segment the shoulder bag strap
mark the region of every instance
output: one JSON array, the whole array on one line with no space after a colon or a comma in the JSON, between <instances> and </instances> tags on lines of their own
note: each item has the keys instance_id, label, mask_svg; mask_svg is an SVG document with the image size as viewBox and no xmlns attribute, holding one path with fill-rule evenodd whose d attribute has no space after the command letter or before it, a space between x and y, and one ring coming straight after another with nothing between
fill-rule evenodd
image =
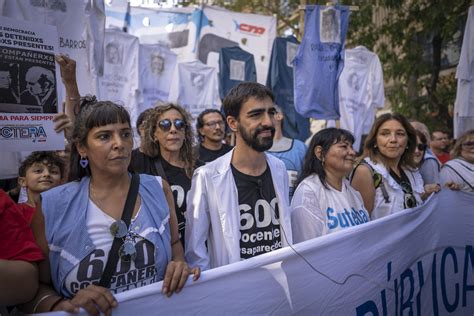
<instances>
[{"instance_id":1,"label":"shoulder bag strap","mask_svg":"<svg viewBox=\"0 0 474 316\"><path fill-rule=\"evenodd\" d=\"M157 174L154 174L159 176L166 181L168 181L162 164L161 159L162 158L154 158L153 161L156 173Z\"/></svg>"},{"instance_id":2,"label":"shoulder bag strap","mask_svg":"<svg viewBox=\"0 0 474 316\"><path fill-rule=\"evenodd\" d=\"M118 254L119 250L123 243L123 239L115 237L112 244L104 270L98 285L109 289L111 279L116 268L119 257ZM121 219L125 222L128 230L131 220L133 211L137 197L138 193L140 179L138 174L132 174L131 182Z\"/></svg>"}]
</instances>

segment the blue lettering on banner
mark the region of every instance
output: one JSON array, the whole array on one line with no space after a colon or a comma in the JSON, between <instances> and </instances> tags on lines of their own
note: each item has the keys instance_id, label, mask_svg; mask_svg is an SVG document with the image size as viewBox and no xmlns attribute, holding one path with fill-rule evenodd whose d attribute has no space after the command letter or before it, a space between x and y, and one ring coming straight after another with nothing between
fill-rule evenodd
<instances>
[{"instance_id":1,"label":"blue lettering on banner","mask_svg":"<svg viewBox=\"0 0 474 316\"><path fill-rule=\"evenodd\" d=\"M47 134L42 126L5 126L0 128L0 137L5 138L46 138Z\"/></svg>"},{"instance_id":2,"label":"blue lettering on banner","mask_svg":"<svg viewBox=\"0 0 474 316\"><path fill-rule=\"evenodd\" d=\"M449 247L436 251L442 252L440 256L434 253L417 261L413 268L406 268L398 278L393 279L393 287L389 287L380 291L380 299L368 300L355 308L357 316L370 315L376 316L381 315L385 316L389 314L387 308L387 293L391 293L395 302L394 315L424 315L430 313L436 316L456 312L460 308L467 306L468 294L472 295L469 300L474 300L474 249L472 245L467 245L462 250ZM427 306L422 306L422 295L431 295L431 311L424 310ZM430 288L424 290L429 280L425 278L425 269L431 270L431 277ZM387 265L388 276L387 281L391 280L391 261Z\"/></svg>"},{"instance_id":3,"label":"blue lettering on banner","mask_svg":"<svg viewBox=\"0 0 474 316\"><path fill-rule=\"evenodd\" d=\"M337 217L334 210L334 209L329 207L326 211L328 220L327 224L329 229L334 229L339 226L343 228L352 226L356 226L369 221L367 214L362 210L357 211L353 207L350 213L346 208L343 213L337 213Z\"/></svg>"}]
</instances>

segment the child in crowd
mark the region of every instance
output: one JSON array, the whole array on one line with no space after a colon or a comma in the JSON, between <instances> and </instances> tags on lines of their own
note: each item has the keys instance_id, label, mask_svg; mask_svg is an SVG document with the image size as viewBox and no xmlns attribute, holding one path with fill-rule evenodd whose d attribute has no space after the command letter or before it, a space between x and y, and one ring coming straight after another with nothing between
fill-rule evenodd
<instances>
[{"instance_id":1,"label":"child in crowd","mask_svg":"<svg viewBox=\"0 0 474 316\"><path fill-rule=\"evenodd\" d=\"M36 203L38 200L41 193L46 191L61 184L64 173L64 162L56 152L49 151L40 151L32 153L24 160L19 169L19 174L18 183L22 188L26 189L27 195L27 201L18 205L28 223L30 223L36 207Z\"/></svg>"},{"instance_id":2,"label":"child in crowd","mask_svg":"<svg viewBox=\"0 0 474 316\"><path fill-rule=\"evenodd\" d=\"M41 251L36 244L31 230L27 221L18 207L4 191L0 189L0 292L0 314L3 314L2 307L23 303L32 299L38 288L38 269L37 262L43 259Z\"/></svg>"}]
</instances>

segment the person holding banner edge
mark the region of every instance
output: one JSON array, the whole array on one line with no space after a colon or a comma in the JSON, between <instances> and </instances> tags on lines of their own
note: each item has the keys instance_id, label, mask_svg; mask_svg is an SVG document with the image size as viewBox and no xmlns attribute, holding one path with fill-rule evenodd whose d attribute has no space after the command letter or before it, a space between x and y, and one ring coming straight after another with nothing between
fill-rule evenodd
<instances>
[{"instance_id":1,"label":"person holding banner edge","mask_svg":"<svg viewBox=\"0 0 474 316\"><path fill-rule=\"evenodd\" d=\"M74 127L70 174L81 180L71 182L42 194L42 202L34 216L32 225L38 244L49 259L40 265L40 289L34 300L23 307L26 312L40 312L62 310L77 313L79 306L91 314L103 313L109 315L117 303L112 294L159 281L164 278L162 292L167 295L180 291L191 271L184 260L183 250L179 242L172 195L168 185L159 178L143 175L131 177L127 170L133 145L129 115L124 108L109 101L91 103L79 110ZM128 282L119 284L125 274L134 270L146 275L146 282ZM107 271L114 272L105 283L109 283L110 289L95 284L103 281L103 273L112 257L120 263ZM136 200L130 199L123 208L125 198L135 195ZM195 280L199 277L199 269L193 269ZM113 251L116 243L121 245L118 252ZM130 187L139 191L134 194Z\"/></svg>"}]
</instances>

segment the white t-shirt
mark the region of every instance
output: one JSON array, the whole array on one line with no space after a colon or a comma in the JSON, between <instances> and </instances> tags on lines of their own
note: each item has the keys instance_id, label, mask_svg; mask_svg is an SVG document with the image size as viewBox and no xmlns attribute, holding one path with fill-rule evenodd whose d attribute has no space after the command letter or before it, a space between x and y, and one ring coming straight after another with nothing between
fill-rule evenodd
<instances>
[{"instance_id":1,"label":"white t-shirt","mask_svg":"<svg viewBox=\"0 0 474 316\"><path fill-rule=\"evenodd\" d=\"M360 193L350 186L348 181L344 179L341 192L328 185L329 189L325 188L317 175L314 174L304 179L298 186L295 192L291 203L292 215L291 219L293 235L293 242L296 243L335 232L370 221L369 220L369 215L365 207Z\"/></svg>"},{"instance_id":2,"label":"white t-shirt","mask_svg":"<svg viewBox=\"0 0 474 316\"><path fill-rule=\"evenodd\" d=\"M93 251L74 267L65 279L64 288L73 296L81 289L86 287L93 282L99 282L106 264L113 241L112 235L110 231L110 226L116 221L112 217L105 213L89 199L87 213L87 231L95 247ZM141 214L140 209L131 223L129 233L134 240L136 251L136 259L129 262L124 262L119 258L116 271L112 277L110 287L110 291L115 294L154 283L160 281L155 266L155 248L152 243L140 235L133 233L134 227L133 223Z\"/></svg>"},{"instance_id":3,"label":"white t-shirt","mask_svg":"<svg viewBox=\"0 0 474 316\"><path fill-rule=\"evenodd\" d=\"M466 130L474 128L474 53L474 5L469 8L468 18L466 23L460 58L457 68L456 77L458 79L457 90L454 112L454 138L459 138Z\"/></svg>"},{"instance_id":4,"label":"white t-shirt","mask_svg":"<svg viewBox=\"0 0 474 316\"><path fill-rule=\"evenodd\" d=\"M107 29L105 35L104 48L105 52L104 75L95 77L98 92L97 96L99 100L108 100L124 106L128 111L131 118L132 126L134 126L138 115L138 73L139 43L138 38L134 36L115 29Z\"/></svg>"},{"instance_id":5,"label":"white t-shirt","mask_svg":"<svg viewBox=\"0 0 474 316\"><path fill-rule=\"evenodd\" d=\"M156 44L140 44L139 73L139 78L140 102L139 111L140 113L145 110L154 106L157 101L167 102L169 98L169 94L177 61L177 55L168 48L164 46Z\"/></svg>"},{"instance_id":6,"label":"white t-shirt","mask_svg":"<svg viewBox=\"0 0 474 316\"><path fill-rule=\"evenodd\" d=\"M173 82L173 86L171 89L169 101L176 102L186 108L193 118L195 120L200 113L206 109L218 109L221 104L218 88L218 81L217 70L214 68L206 65L199 61L191 61L193 62L178 63L177 72L177 80Z\"/></svg>"},{"instance_id":7,"label":"white t-shirt","mask_svg":"<svg viewBox=\"0 0 474 316\"><path fill-rule=\"evenodd\" d=\"M381 64L377 55L361 45L353 49L347 49L345 52L344 68L339 79L339 105L341 116L340 121L341 127L352 132L355 138L354 147L357 151L359 149L362 135L367 134L373 124L377 108L382 108L384 104L384 95L383 74Z\"/></svg>"},{"instance_id":8,"label":"white t-shirt","mask_svg":"<svg viewBox=\"0 0 474 316\"><path fill-rule=\"evenodd\" d=\"M441 186L444 187L446 183L451 182L457 183L461 185L460 190L467 192L474 192L474 164L462 159L457 158L447 161L443 166L440 173L440 178Z\"/></svg>"},{"instance_id":9,"label":"white t-shirt","mask_svg":"<svg viewBox=\"0 0 474 316\"><path fill-rule=\"evenodd\" d=\"M104 34L105 26L105 9L103 1L79 0L44 1L29 1L5 0L0 7L0 15L28 21L53 25L57 27L58 35L59 52L63 54L67 54L76 61L77 67L76 69L77 81L80 93L83 95L90 93L95 94L95 88L93 84L91 73L101 73L103 70ZM65 94L63 85L58 84L60 96Z\"/></svg>"}]
</instances>

